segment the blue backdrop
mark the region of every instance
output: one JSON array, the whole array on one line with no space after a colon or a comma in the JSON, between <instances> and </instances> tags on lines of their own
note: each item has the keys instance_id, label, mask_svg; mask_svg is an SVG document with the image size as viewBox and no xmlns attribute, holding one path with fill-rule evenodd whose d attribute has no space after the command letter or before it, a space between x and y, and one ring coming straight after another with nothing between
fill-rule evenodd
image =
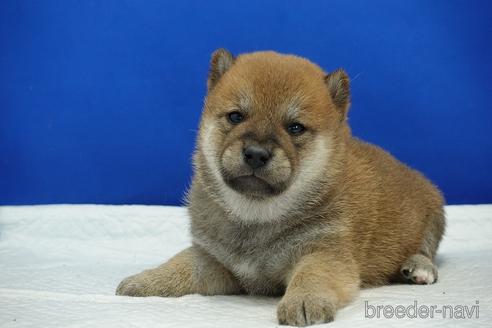
<instances>
[{"instance_id":1,"label":"blue backdrop","mask_svg":"<svg viewBox=\"0 0 492 328\"><path fill-rule=\"evenodd\" d=\"M190 180L191 169L190 160L203 100L210 53L216 48L225 47L236 53L270 49L308 57L328 70L343 66L352 77L353 104L350 119L354 134L384 147L400 159L423 172L442 188L449 203L492 203L492 111L490 104L492 85L492 1L283 1L109 1L32 1L2 0L0 4L0 204L79 203L111 203L178 204Z\"/></svg>"}]
</instances>

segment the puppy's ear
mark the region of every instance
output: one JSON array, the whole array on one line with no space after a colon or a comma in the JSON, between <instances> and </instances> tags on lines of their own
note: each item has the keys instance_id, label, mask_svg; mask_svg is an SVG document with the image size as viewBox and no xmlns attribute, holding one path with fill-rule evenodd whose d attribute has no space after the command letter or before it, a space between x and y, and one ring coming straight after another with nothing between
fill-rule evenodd
<instances>
[{"instance_id":1,"label":"puppy's ear","mask_svg":"<svg viewBox=\"0 0 492 328\"><path fill-rule=\"evenodd\" d=\"M231 67L234 61L233 55L227 50L223 48L219 48L212 55L210 65L209 74L208 78L207 85L209 91L214 87L219 80L222 75Z\"/></svg>"},{"instance_id":2,"label":"puppy's ear","mask_svg":"<svg viewBox=\"0 0 492 328\"><path fill-rule=\"evenodd\" d=\"M349 106L350 106L350 81L348 76L346 72L342 69L337 69L325 77L325 81L328 87L330 94L335 105L342 115L342 121L346 118Z\"/></svg>"}]
</instances>

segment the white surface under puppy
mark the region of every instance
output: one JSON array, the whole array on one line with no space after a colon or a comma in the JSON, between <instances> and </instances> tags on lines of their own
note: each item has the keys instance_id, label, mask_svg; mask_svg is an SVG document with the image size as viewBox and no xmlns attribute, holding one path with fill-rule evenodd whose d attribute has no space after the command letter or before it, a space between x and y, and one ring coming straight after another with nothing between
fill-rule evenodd
<instances>
[{"instance_id":1,"label":"white surface under puppy","mask_svg":"<svg viewBox=\"0 0 492 328\"><path fill-rule=\"evenodd\" d=\"M114 286L123 278L134 272L159 264L190 244L187 228L188 221L186 209L177 207L133 206L55 205L44 206L0 207L0 327L181 327L192 328L223 327L276 327L275 308L278 302L277 298L242 296L221 296L207 297L191 295L180 298L137 298L114 296ZM492 283L490 279L492 251L492 205L447 206L448 228L437 258L440 272L438 283L429 286L409 285L398 285L362 290L359 299L338 312L336 320L326 327L378 327L385 325L404 327L489 327L492 320ZM420 305L461 305L472 306L479 302L479 318L454 319L438 317L425 319L365 318L365 301L372 305L413 305L415 300ZM127 261L131 253L133 261Z\"/></svg>"}]
</instances>

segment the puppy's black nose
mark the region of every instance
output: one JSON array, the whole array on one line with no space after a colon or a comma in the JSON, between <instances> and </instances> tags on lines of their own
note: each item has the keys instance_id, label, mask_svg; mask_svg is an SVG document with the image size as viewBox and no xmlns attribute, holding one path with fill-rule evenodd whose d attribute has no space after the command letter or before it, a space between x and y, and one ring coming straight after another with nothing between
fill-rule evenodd
<instances>
[{"instance_id":1,"label":"puppy's black nose","mask_svg":"<svg viewBox=\"0 0 492 328\"><path fill-rule=\"evenodd\" d=\"M247 164L254 169L256 169L266 165L269 160L271 156L269 152L265 149L259 146L251 145L244 149L243 153L244 155L244 159Z\"/></svg>"}]
</instances>

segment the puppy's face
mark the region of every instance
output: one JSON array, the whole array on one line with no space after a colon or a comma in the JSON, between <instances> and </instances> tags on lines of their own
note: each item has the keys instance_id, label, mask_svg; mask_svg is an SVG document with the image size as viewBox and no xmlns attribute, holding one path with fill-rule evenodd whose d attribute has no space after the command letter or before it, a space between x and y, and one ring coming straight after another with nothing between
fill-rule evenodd
<instances>
[{"instance_id":1,"label":"puppy's face","mask_svg":"<svg viewBox=\"0 0 492 328\"><path fill-rule=\"evenodd\" d=\"M343 104L339 107L335 102L337 94L330 91L330 82L337 91L345 82L348 89L348 80L343 72L336 72L336 76L326 75L318 66L298 57L282 55L271 52L253 53L234 58L226 50L219 50L213 56L208 85L209 89L202 121L200 139L200 147L206 158L213 176L223 185L224 193L238 194L246 198L256 200L264 200L285 194L297 184L297 192L306 191L313 182L329 165L330 152L336 139L340 124L344 121L346 108L348 104L348 90Z\"/></svg>"}]
</instances>

